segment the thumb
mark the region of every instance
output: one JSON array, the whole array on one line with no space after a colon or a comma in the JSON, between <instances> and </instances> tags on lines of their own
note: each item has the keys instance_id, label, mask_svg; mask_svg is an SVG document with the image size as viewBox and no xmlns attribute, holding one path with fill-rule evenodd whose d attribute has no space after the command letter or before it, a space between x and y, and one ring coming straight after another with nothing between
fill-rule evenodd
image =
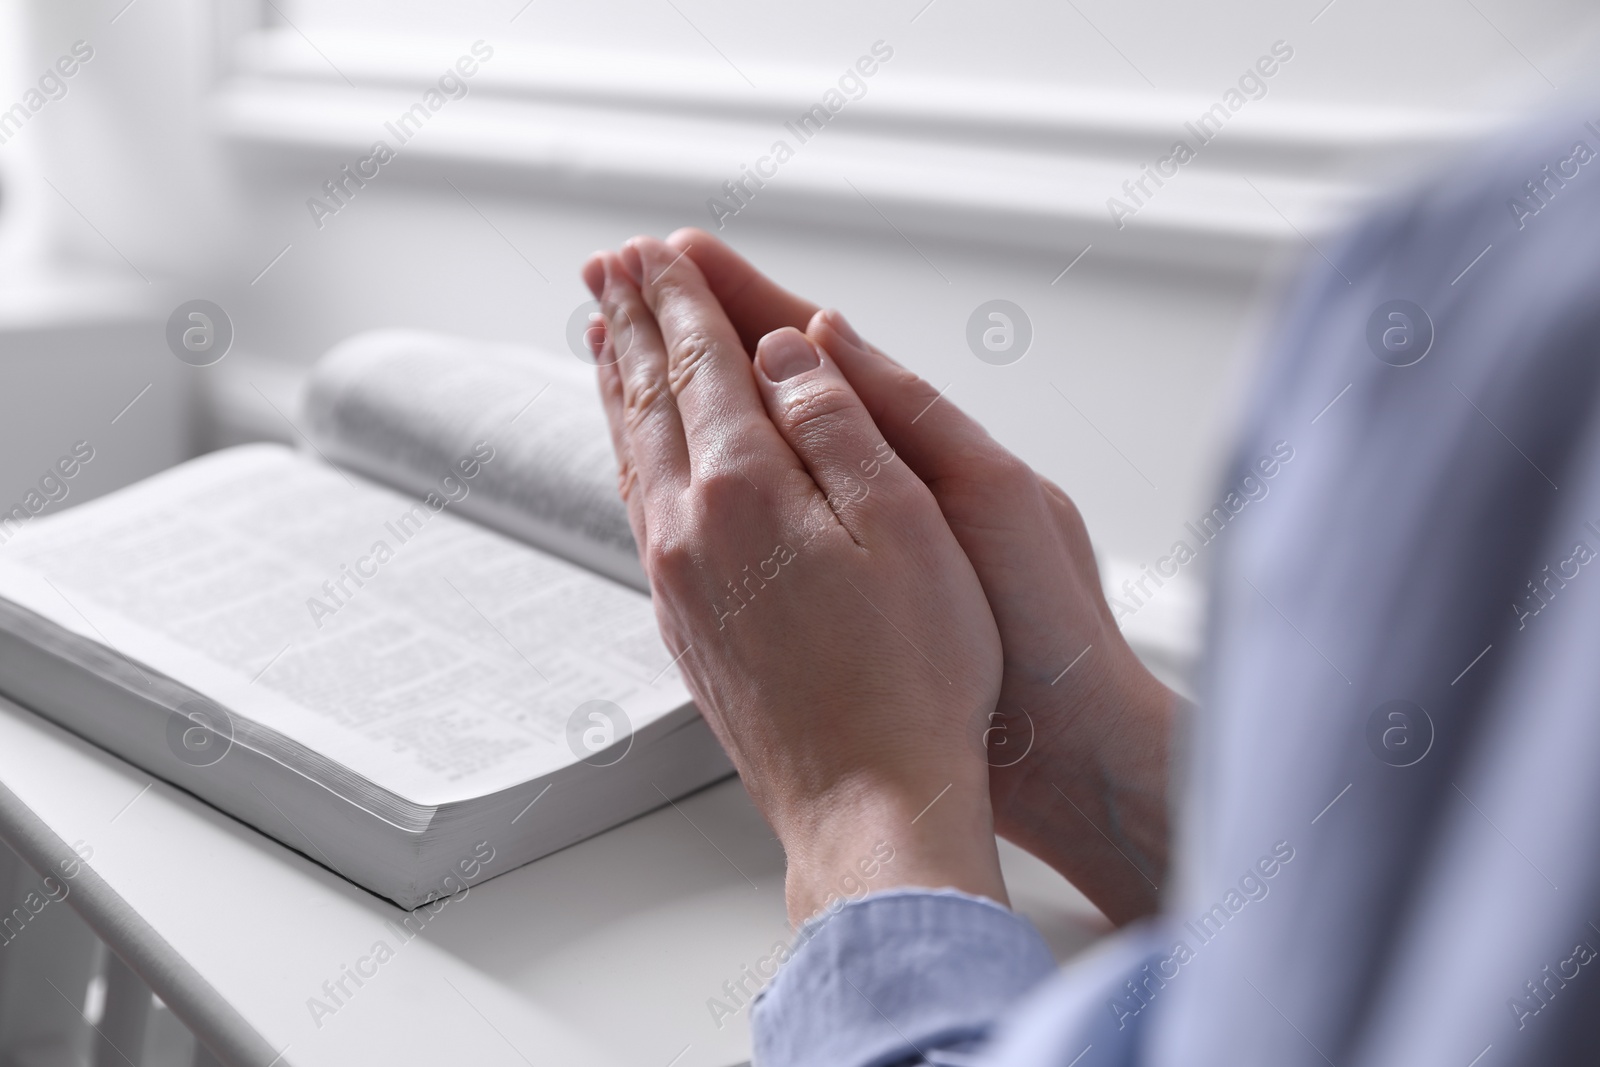
<instances>
[{"instance_id":1,"label":"thumb","mask_svg":"<svg viewBox=\"0 0 1600 1067\"><path fill-rule=\"evenodd\" d=\"M842 524L859 544L866 544L871 534L906 518L912 508L938 512L926 487L900 462L840 368L797 329L785 326L760 338L754 358L755 377L771 421L799 459Z\"/></svg>"}]
</instances>

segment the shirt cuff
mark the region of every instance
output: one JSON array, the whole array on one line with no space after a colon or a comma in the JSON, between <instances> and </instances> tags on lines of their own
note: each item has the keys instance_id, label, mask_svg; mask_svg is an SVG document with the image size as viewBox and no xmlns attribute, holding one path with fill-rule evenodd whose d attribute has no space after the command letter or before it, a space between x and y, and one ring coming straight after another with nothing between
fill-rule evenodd
<instances>
[{"instance_id":1,"label":"shirt cuff","mask_svg":"<svg viewBox=\"0 0 1600 1067\"><path fill-rule=\"evenodd\" d=\"M988 900L949 890L891 890L862 898L804 923L799 933L800 948L753 1005L754 1063L760 1067L871 1067L927 1059L936 1048L969 1046L985 1036L999 1015L1057 968L1045 942L1029 921Z\"/></svg>"}]
</instances>

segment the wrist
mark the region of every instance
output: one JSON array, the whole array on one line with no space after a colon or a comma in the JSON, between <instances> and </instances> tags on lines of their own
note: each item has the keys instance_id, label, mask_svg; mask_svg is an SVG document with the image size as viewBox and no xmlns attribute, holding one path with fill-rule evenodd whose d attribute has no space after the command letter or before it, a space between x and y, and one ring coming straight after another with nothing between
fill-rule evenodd
<instances>
[{"instance_id":1,"label":"wrist","mask_svg":"<svg viewBox=\"0 0 1600 1067\"><path fill-rule=\"evenodd\" d=\"M1167 792L1172 729L1179 698L1150 674L1127 647L1122 667L1069 691L1065 704L1056 693L1057 707L1039 718L1034 753L1014 767L992 769L994 815L1000 834L1045 861L1084 892L1112 921L1121 924L1155 911L1166 872L1169 837ZM1039 692L1026 707L1051 708L1047 695Z\"/></svg>"},{"instance_id":2,"label":"wrist","mask_svg":"<svg viewBox=\"0 0 1600 1067\"><path fill-rule=\"evenodd\" d=\"M791 921L797 925L814 915L870 893L892 888L951 888L1009 905L1000 871L987 781L985 775L969 773L953 779L909 783L851 782L788 813L777 828L787 855L786 900Z\"/></svg>"}]
</instances>

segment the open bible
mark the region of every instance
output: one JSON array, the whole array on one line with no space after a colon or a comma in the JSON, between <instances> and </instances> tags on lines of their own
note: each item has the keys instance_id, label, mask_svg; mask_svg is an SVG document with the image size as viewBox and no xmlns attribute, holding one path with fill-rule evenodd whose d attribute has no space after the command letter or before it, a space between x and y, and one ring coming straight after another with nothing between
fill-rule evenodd
<instances>
[{"instance_id":1,"label":"open bible","mask_svg":"<svg viewBox=\"0 0 1600 1067\"><path fill-rule=\"evenodd\" d=\"M615 482L615 466L590 371L575 360L419 333L390 331L363 335L334 348L311 372L299 421L308 449L252 444L209 454L96 500L29 523L0 547L0 692L409 909L592 835L726 775L732 768L694 707L659 633Z\"/></svg>"}]
</instances>

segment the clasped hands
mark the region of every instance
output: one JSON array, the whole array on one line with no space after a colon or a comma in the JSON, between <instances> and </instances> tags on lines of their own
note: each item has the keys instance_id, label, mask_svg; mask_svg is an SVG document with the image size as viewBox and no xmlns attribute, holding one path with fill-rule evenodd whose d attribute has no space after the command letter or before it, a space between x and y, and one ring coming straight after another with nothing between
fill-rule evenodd
<instances>
[{"instance_id":1,"label":"clasped hands","mask_svg":"<svg viewBox=\"0 0 1600 1067\"><path fill-rule=\"evenodd\" d=\"M663 635L697 703L787 853L786 897L791 920L804 921L886 843L894 852L872 886L950 887L1008 904L995 844L997 832L1056 867L1118 924L1154 910L1167 856L1167 769L1174 696L1145 669L1123 640L1103 596L1086 528L1068 496L1007 451L937 390L860 338L838 311L824 310L778 287L709 233L683 229L664 241L642 236L588 259L581 274L601 305L602 330L590 331L625 501Z\"/></svg>"}]
</instances>

